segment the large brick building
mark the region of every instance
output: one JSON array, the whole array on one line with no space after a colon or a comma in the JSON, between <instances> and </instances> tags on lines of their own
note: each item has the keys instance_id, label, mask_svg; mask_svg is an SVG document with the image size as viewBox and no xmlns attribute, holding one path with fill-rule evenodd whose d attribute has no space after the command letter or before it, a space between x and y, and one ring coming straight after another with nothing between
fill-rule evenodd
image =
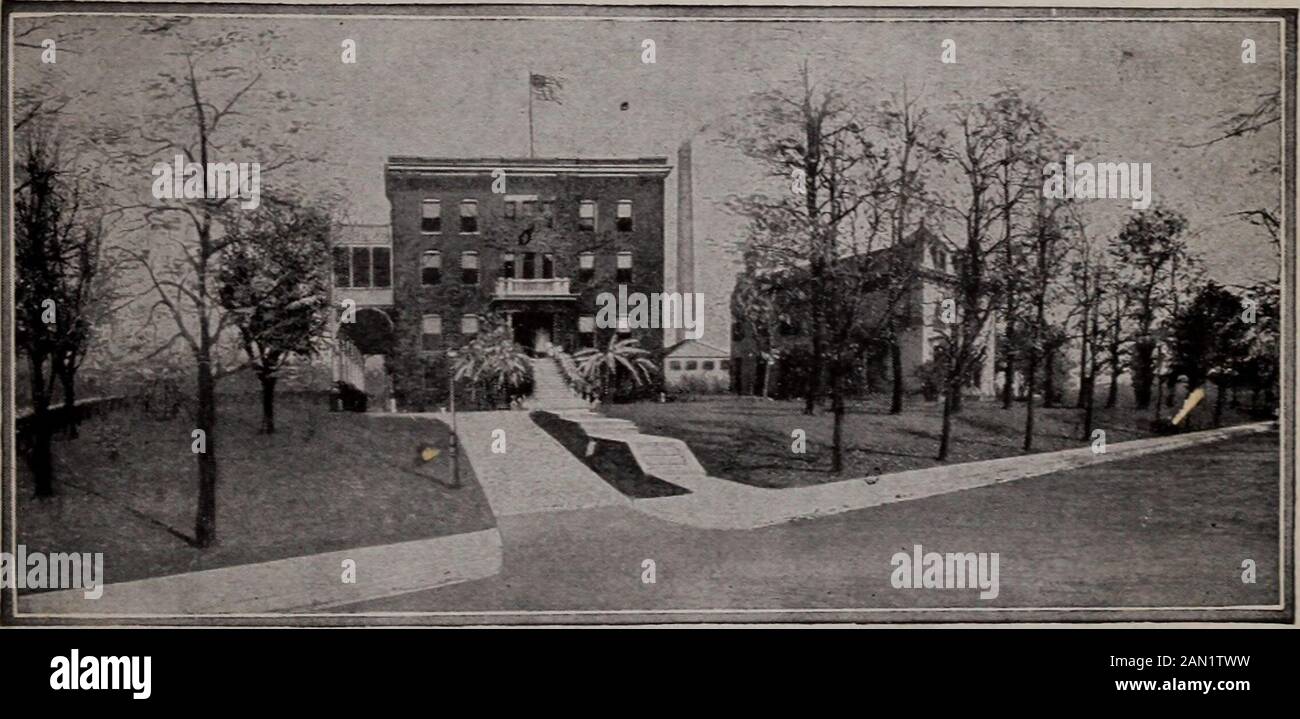
<instances>
[{"instance_id":1,"label":"large brick building","mask_svg":"<svg viewBox=\"0 0 1300 719\"><path fill-rule=\"evenodd\" d=\"M383 355L399 407L427 407L446 402L448 350L462 345L487 328L483 324L496 318L510 324L517 343L538 354L555 344L569 352L607 340L613 332L636 338L648 350L663 347L662 329L596 327L597 295L603 293L664 291L664 179L672 169L665 158L607 159L469 159L390 157L385 168L385 188L391 211L391 245L335 243L335 301L352 297L358 308L356 322L342 329L361 355Z\"/></svg>"},{"instance_id":2,"label":"large brick building","mask_svg":"<svg viewBox=\"0 0 1300 719\"><path fill-rule=\"evenodd\" d=\"M903 301L906 319L902 319L898 339L898 357L906 385L914 391L920 387L917 370L933 360L945 334L942 324L943 300L953 298L956 292L955 259L948 247L929 230L922 227L898 249L880 249L876 253L901 252L905 261L913 266L912 281ZM733 391L741 394L776 395L801 392L804 379L783 366L779 357L789 357L799 348L807 349L809 342L802 326L787 324L765 329L762 336L757 336L753 324L742 317L732 317L731 378ZM986 322L980 342L985 351L982 364L964 384L967 393L989 398L995 394L996 316ZM889 391L893 370L890 352L882 347L865 358L865 378L869 392ZM880 312L883 299L868 296L863 306L865 313ZM803 271L793 267L785 272L793 274Z\"/></svg>"}]
</instances>

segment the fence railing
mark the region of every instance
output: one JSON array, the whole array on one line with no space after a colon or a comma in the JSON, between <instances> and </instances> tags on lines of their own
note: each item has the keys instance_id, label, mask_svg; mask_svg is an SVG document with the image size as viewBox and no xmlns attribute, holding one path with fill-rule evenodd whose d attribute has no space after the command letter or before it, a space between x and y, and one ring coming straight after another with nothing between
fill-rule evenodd
<instances>
[{"instance_id":1,"label":"fence railing","mask_svg":"<svg viewBox=\"0 0 1300 719\"><path fill-rule=\"evenodd\" d=\"M551 355L557 366L561 376L570 389L583 398L590 401L594 398L594 393L590 382L583 377L571 355L556 346L552 346Z\"/></svg>"},{"instance_id":2,"label":"fence railing","mask_svg":"<svg viewBox=\"0 0 1300 719\"><path fill-rule=\"evenodd\" d=\"M79 421L107 412L123 408L131 403L132 398L123 395L86 398L76 401L71 408L64 404L54 405L49 408L48 415L51 431L61 431L75 419ZM34 427L36 416L33 408L22 408L15 414L15 432L20 435L28 435Z\"/></svg>"},{"instance_id":3,"label":"fence railing","mask_svg":"<svg viewBox=\"0 0 1300 719\"><path fill-rule=\"evenodd\" d=\"M496 282L495 295L501 297L570 296L570 280L566 278L538 278L528 279L506 278L498 278Z\"/></svg>"}]
</instances>

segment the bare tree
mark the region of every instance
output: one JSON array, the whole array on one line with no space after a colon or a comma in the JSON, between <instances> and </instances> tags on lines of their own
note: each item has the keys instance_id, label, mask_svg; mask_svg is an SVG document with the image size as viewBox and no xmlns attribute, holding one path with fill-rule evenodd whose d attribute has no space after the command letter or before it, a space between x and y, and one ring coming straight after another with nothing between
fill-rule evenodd
<instances>
[{"instance_id":1,"label":"bare tree","mask_svg":"<svg viewBox=\"0 0 1300 719\"><path fill-rule=\"evenodd\" d=\"M733 208L750 219L744 250L754 267L752 275L759 296L770 297L779 318L793 320L806 331L811 365L804 410L810 415L823 391L829 393L833 412L832 471L843 471L843 423L852 376L860 370L867 352L878 345L883 328L894 322L904 291L890 291L898 263L889 242L904 228L895 210L916 195L916 163L909 161L910 170L899 170L899 160L885 139L872 134L871 129L902 121L898 116L881 118L860 110L840 88L815 84L805 63L793 90L759 93L754 99L754 125L728 133L727 141L761 165L789 191L776 196L757 194L732 200ZM908 110L909 122L916 122L916 110Z\"/></svg>"},{"instance_id":2,"label":"bare tree","mask_svg":"<svg viewBox=\"0 0 1300 719\"><path fill-rule=\"evenodd\" d=\"M953 322L941 327L939 332L944 394L943 415L938 460L948 459L952 437L952 414L960 409L958 397L969 377L982 363L988 350L982 336L1002 293L1001 279L993 271L991 256L1000 249L1003 241L994 235L995 224L1001 219L1001 203L996 187L997 176L1006 160L1005 137L995 98L994 105L981 103L959 106L954 112L957 131L949 156L958 173L959 184L953 201L946 205L947 211L959 221L964 235L956 243L956 297L952 299L956 315Z\"/></svg>"},{"instance_id":3,"label":"bare tree","mask_svg":"<svg viewBox=\"0 0 1300 719\"><path fill-rule=\"evenodd\" d=\"M223 366L219 346L226 331L234 327L234 316L221 308L215 274L223 251L236 239L224 233L223 216L238 211L238 197L226 196L209 185L209 162L230 161L236 152L244 159L259 159L262 178L291 163L304 159L289 141L307 126L292 117L301 116L304 106L287 90L269 85L265 72L292 69L292 61L276 55L278 37L274 32L251 25L210 35L189 32L189 18L161 18L146 20L139 30L142 35L165 34L180 41L182 49L166 54L173 61L139 92L147 108L146 121L132 133L124 133L114 153L121 163L170 162L177 155L199 166L200 197L128 206L140 219L134 229L147 231L144 248L121 247L122 257L144 277L153 299L149 314L159 311L171 319L175 329L158 349L165 350L180 342L189 349L197 367L194 423L205 439L204 451L197 452L198 488L194 543L201 548L216 542L218 455L216 383L220 378L246 366L241 362ZM165 252L156 251L159 238L171 243Z\"/></svg>"},{"instance_id":4,"label":"bare tree","mask_svg":"<svg viewBox=\"0 0 1300 719\"><path fill-rule=\"evenodd\" d=\"M60 381L71 435L75 436L75 379L97 323L110 300L106 273L100 269L104 219L88 206L77 173L60 154L60 145L40 126L30 126L23 132L23 144L16 172L18 187L14 196L16 265L15 298L16 344L28 359L33 407L29 461L39 497L54 494L51 442L54 426L50 408L55 380Z\"/></svg>"}]
</instances>

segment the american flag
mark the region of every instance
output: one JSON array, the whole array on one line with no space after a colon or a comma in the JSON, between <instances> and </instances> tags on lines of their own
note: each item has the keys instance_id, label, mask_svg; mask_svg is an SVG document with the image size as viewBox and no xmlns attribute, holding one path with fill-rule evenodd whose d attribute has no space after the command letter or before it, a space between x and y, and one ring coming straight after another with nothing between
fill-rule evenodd
<instances>
[{"instance_id":1,"label":"american flag","mask_svg":"<svg viewBox=\"0 0 1300 719\"><path fill-rule=\"evenodd\" d=\"M532 93L534 98L540 101L550 101L558 104L562 104L556 93L563 88L563 78L530 73L530 84Z\"/></svg>"}]
</instances>

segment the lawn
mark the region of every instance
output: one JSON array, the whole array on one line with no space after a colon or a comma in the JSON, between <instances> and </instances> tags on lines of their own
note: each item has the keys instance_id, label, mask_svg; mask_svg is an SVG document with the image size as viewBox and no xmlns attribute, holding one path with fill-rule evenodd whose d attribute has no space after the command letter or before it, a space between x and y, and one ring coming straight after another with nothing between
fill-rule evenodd
<instances>
[{"instance_id":1,"label":"lawn","mask_svg":"<svg viewBox=\"0 0 1300 719\"><path fill-rule=\"evenodd\" d=\"M839 475L831 473L832 416L826 409L806 417L801 401L775 401L752 397L718 396L683 402L612 404L600 408L605 415L634 421L643 433L670 436L685 441L711 475L759 487L793 487L935 466L943 412L940 404L912 397L901 415L888 415L888 397L851 404L845 419L845 472ZM948 463L993 459L1021 454L1026 410L1024 402L1005 410L995 401L968 401L953 419L953 440ZM1037 408L1035 414L1035 452L1078 448L1090 444L1082 440L1082 411L1071 408ZM1105 430L1108 444L1150 436L1147 428L1152 412L1137 412L1122 405L1111 410L1098 407L1093 427ZM1208 427L1212 395L1187 420L1197 426ZM792 451L795 429L803 429L808 440L805 454ZM1225 410L1224 424L1252 421L1230 408ZM1177 410L1162 408L1166 419Z\"/></svg>"},{"instance_id":2,"label":"lawn","mask_svg":"<svg viewBox=\"0 0 1300 719\"><path fill-rule=\"evenodd\" d=\"M495 526L495 519L467 461L461 461L461 488L451 488L446 426L434 420L328 412L325 400L286 396L277 401L277 435L258 435L260 405L254 396L222 397L218 427L218 546L200 550L190 545L197 494L197 475L188 416L159 421L131 408L84 422L79 439L55 441L56 498L37 500L25 462L19 461L17 539L31 551L104 552L104 577L111 582L475 531ZM441 449L431 462L416 460L422 444Z\"/></svg>"}]
</instances>

